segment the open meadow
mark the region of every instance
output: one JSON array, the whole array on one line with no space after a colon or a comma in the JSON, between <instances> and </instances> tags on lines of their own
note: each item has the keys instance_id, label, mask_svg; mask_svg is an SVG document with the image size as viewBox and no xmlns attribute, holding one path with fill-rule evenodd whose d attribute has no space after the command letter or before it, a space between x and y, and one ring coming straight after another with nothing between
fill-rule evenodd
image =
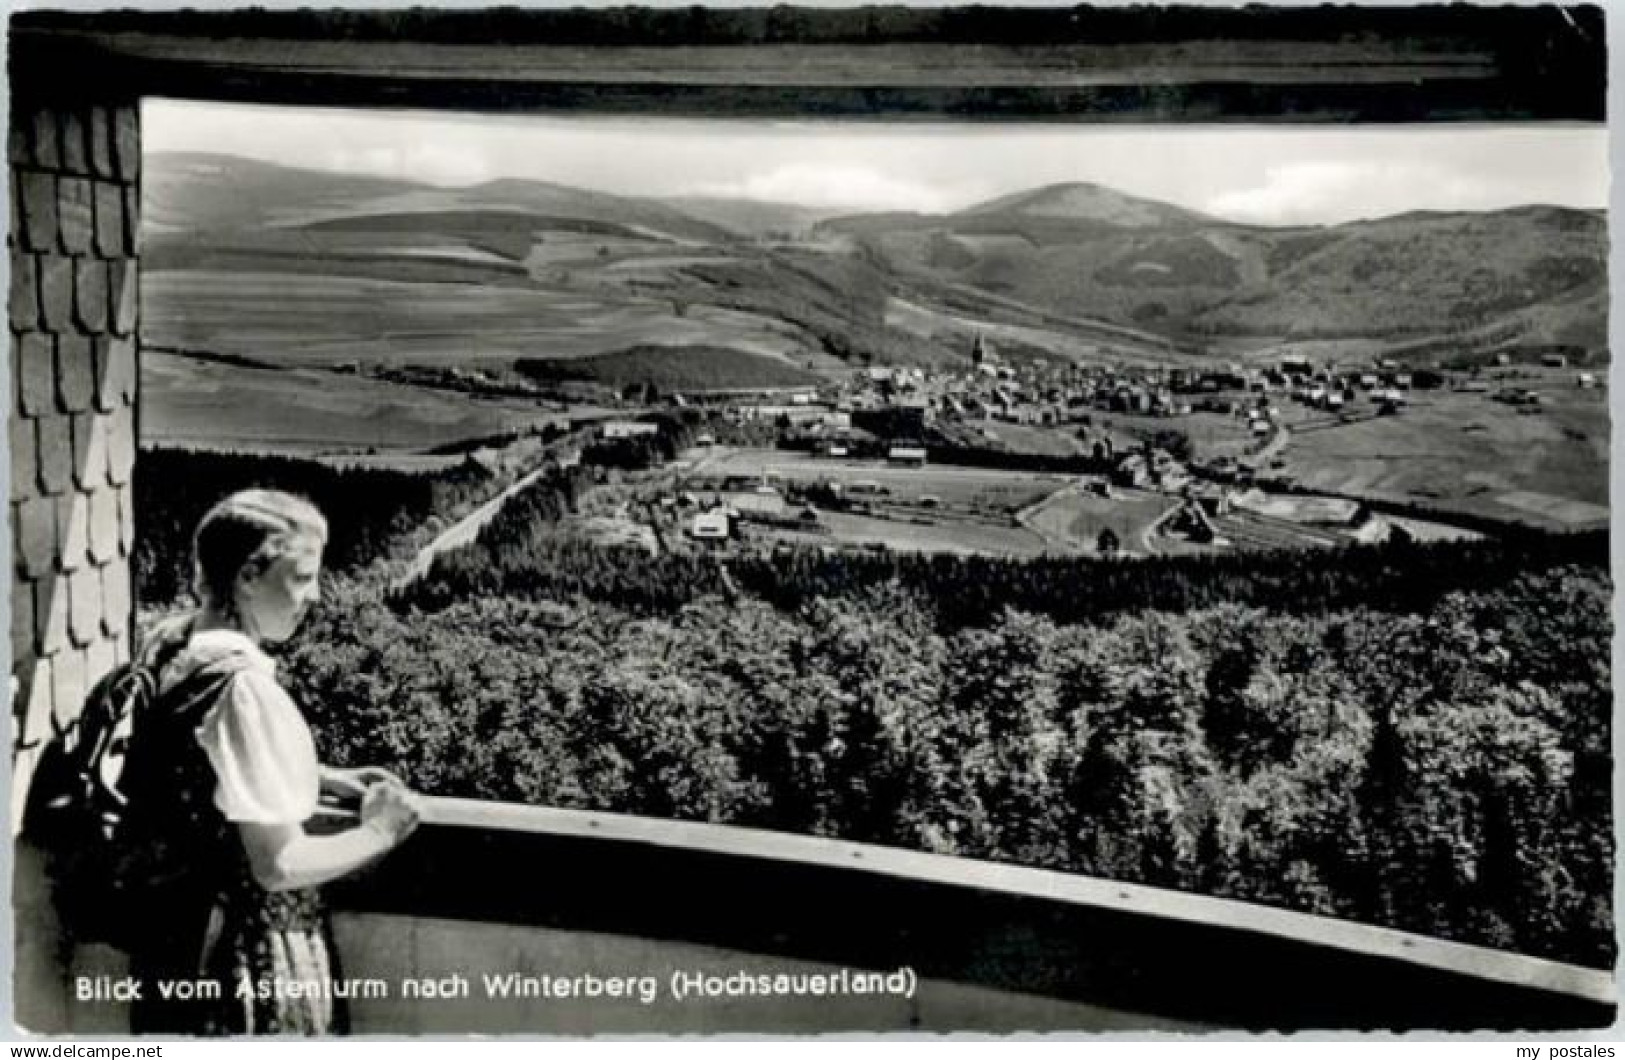
<instances>
[{"instance_id":1,"label":"open meadow","mask_svg":"<svg viewBox=\"0 0 1625 1060\"><path fill-rule=\"evenodd\" d=\"M934 498L944 507L975 508L1012 513L1034 503L1066 484L1065 476L934 464L921 468L900 468L881 461L832 460L798 452L768 449L720 449L695 461L688 474L720 479L731 476L759 477L804 485L835 483L848 490L855 484L872 484L886 490L889 501L918 505L925 498Z\"/></svg>"},{"instance_id":2,"label":"open meadow","mask_svg":"<svg viewBox=\"0 0 1625 1060\"><path fill-rule=\"evenodd\" d=\"M350 361L402 365L507 365L520 358L571 358L592 356L646 343L722 345L799 364L808 359L808 340L784 321L724 307L702 306L675 312L673 299L610 288L431 282L357 275L262 271L167 271L143 275L143 333L154 345L240 355L287 364L332 364Z\"/></svg>"},{"instance_id":3,"label":"open meadow","mask_svg":"<svg viewBox=\"0 0 1625 1060\"><path fill-rule=\"evenodd\" d=\"M1005 451L1051 457L1070 457L1088 454L1089 448L1079 438L1075 430L1064 427L1043 427L997 421L989 421L979 427L980 437L997 445Z\"/></svg>"},{"instance_id":4,"label":"open meadow","mask_svg":"<svg viewBox=\"0 0 1625 1060\"><path fill-rule=\"evenodd\" d=\"M1175 431L1190 439L1196 456L1205 460L1223 456L1240 457L1256 444L1245 418L1237 415L1202 411L1176 417L1157 416L1095 410L1089 412L1091 431L1108 431L1119 451L1161 431Z\"/></svg>"},{"instance_id":5,"label":"open meadow","mask_svg":"<svg viewBox=\"0 0 1625 1060\"><path fill-rule=\"evenodd\" d=\"M1294 428L1279 470L1303 486L1355 496L1415 503L1491 517L1532 522L1553 529L1575 529L1607 522L1609 422L1606 391L1577 389L1569 372L1564 380L1523 382L1540 390L1544 403L1529 409L1492 401L1488 394L1439 391L1413 393L1410 404L1398 415L1367 418L1355 423Z\"/></svg>"},{"instance_id":6,"label":"open meadow","mask_svg":"<svg viewBox=\"0 0 1625 1060\"><path fill-rule=\"evenodd\" d=\"M483 399L315 369L254 369L145 349L142 354L141 425L143 443L216 449L318 453L339 450L415 450L535 427L559 420L559 415L530 402L511 399Z\"/></svg>"}]
</instances>

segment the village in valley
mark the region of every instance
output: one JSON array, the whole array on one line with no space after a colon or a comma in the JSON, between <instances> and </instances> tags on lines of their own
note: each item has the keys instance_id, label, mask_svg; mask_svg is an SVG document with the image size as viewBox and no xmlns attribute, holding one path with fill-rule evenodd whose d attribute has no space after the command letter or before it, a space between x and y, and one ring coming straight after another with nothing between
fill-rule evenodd
<instances>
[{"instance_id":1,"label":"village in valley","mask_svg":"<svg viewBox=\"0 0 1625 1060\"><path fill-rule=\"evenodd\" d=\"M579 463L565 508L536 531L551 540L631 547L647 554L762 553L782 548L1010 558L1211 555L1491 537L1520 526L1563 533L1606 526L1608 429L1600 222L1592 212L1548 207L1398 216L1331 226L1248 226L1082 182L1031 188L947 214L847 213L730 199L637 197L522 179L453 188L327 173L211 154L175 153L152 158L155 233L143 282L148 311L143 388L145 445L186 451L257 454L431 480L461 467L485 479L483 498L430 513L412 571L472 540L522 492ZM246 194L219 195L224 177Z\"/></svg>"},{"instance_id":2,"label":"village in valley","mask_svg":"<svg viewBox=\"0 0 1625 1060\"><path fill-rule=\"evenodd\" d=\"M1440 414L1520 420L1556 404L1605 405L1596 373L1570 368L1561 353L1516 366L1504 359L1471 370L1403 369L1391 361L1325 366L1294 355L1202 369L1112 367L1006 360L986 336L975 336L965 368L869 367L817 385L654 395L642 387L597 396L602 404L650 399L587 426L587 437L610 442L659 434L662 420L691 423L686 447L666 466L628 473L573 528L597 540L647 549L731 551L783 545L1013 556L1062 554L1138 556L1478 537L1484 522L1402 496L1319 490L1296 477L1289 457L1301 440Z\"/></svg>"}]
</instances>

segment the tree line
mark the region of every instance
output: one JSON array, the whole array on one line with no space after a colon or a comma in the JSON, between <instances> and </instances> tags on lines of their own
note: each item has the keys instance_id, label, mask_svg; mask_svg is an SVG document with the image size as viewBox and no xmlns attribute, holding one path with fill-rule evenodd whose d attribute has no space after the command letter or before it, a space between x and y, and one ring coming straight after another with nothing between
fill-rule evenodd
<instances>
[{"instance_id":1,"label":"tree line","mask_svg":"<svg viewBox=\"0 0 1625 1060\"><path fill-rule=\"evenodd\" d=\"M275 488L308 497L327 516L330 534L323 561L330 568L341 571L359 569L388 554L392 542L440 513L489 488L490 473L473 461L429 474L373 467L332 467L314 460L270 455L211 452L171 448L143 448L133 477L136 526L132 570L140 602L161 606L186 596L192 581L191 537L206 510L231 492L247 488Z\"/></svg>"},{"instance_id":2,"label":"tree line","mask_svg":"<svg viewBox=\"0 0 1625 1060\"><path fill-rule=\"evenodd\" d=\"M725 557L697 552L651 554L600 547L551 534L545 526L518 522L491 525L474 546L439 556L430 572L398 603L432 610L475 596L510 596L535 600L584 598L640 614L667 614L703 597L738 589L787 611L826 598L858 595L884 586L918 600L942 627L982 625L1007 608L1041 614L1063 623L1087 621L1126 610L1182 612L1229 602L1291 613L1314 614L1357 605L1398 612L1422 612L1448 591L1503 582L1518 572L1577 563L1607 567L1607 532L1551 534L1529 531L1470 542L1397 542L1322 550L1288 550L1125 559L1093 556L1008 557L857 550L792 544Z\"/></svg>"},{"instance_id":3,"label":"tree line","mask_svg":"<svg viewBox=\"0 0 1625 1060\"><path fill-rule=\"evenodd\" d=\"M437 610L391 607L372 586L350 582L326 604L289 656L287 673L336 761L386 761L433 793L759 826L1079 872L1278 905L1603 967L1612 964L1610 755L1609 586L1604 567L1567 563L1509 572L1493 584L1455 588L1406 613L1349 602L1314 614L1230 601L1165 612L1125 607L1076 623L1006 607L982 622L945 626L929 599L889 582L808 597L790 610L752 594L699 596L666 611L639 613L597 600L470 594Z\"/></svg>"}]
</instances>

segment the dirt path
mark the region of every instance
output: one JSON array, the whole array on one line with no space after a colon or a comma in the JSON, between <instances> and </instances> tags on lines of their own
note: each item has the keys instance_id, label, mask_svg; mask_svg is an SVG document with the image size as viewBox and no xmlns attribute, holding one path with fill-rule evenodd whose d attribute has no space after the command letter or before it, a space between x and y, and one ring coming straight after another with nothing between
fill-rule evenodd
<instances>
[{"instance_id":1,"label":"dirt path","mask_svg":"<svg viewBox=\"0 0 1625 1060\"><path fill-rule=\"evenodd\" d=\"M1269 462L1277 457L1285 450L1291 439L1291 431L1283 425L1278 427L1265 445L1248 459L1255 462L1260 466L1268 466Z\"/></svg>"},{"instance_id":2,"label":"dirt path","mask_svg":"<svg viewBox=\"0 0 1625 1060\"><path fill-rule=\"evenodd\" d=\"M738 450L730 446L713 446L703 450L691 449L680 455L679 460L688 460L691 454L699 453L693 457L693 462L677 469L677 476L680 482L689 477L697 477L712 464L720 460L724 460Z\"/></svg>"},{"instance_id":3,"label":"dirt path","mask_svg":"<svg viewBox=\"0 0 1625 1060\"><path fill-rule=\"evenodd\" d=\"M442 554L474 543L481 531L511 498L546 474L546 467L539 467L520 478L441 533L417 553L401 576L391 584L395 592L407 589L428 574L436 557ZM724 451L719 449L704 455L686 469L685 474L696 474ZM628 507L623 505L613 517L635 523ZM664 550L668 547L657 529L654 537L658 548Z\"/></svg>"},{"instance_id":4,"label":"dirt path","mask_svg":"<svg viewBox=\"0 0 1625 1060\"><path fill-rule=\"evenodd\" d=\"M391 586L396 591L407 589L428 573L438 555L473 543L484 528L510 498L536 481L546 473L546 467L539 467L525 475L444 531L417 553L404 573Z\"/></svg>"}]
</instances>

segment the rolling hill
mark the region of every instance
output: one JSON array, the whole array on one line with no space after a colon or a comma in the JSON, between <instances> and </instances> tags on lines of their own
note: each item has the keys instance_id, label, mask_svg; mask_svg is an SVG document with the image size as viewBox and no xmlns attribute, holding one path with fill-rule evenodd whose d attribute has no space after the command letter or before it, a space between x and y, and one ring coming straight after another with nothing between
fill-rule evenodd
<instances>
[{"instance_id":1,"label":"rolling hill","mask_svg":"<svg viewBox=\"0 0 1625 1060\"><path fill-rule=\"evenodd\" d=\"M1217 224L1213 218L1175 206L1129 195L1097 184L1074 182L1031 189L987 201L960 211L960 217L993 216L1007 218L1041 218L1077 222L1092 222L1119 228L1184 229Z\"/></svg>"},{"instance_id":2,"label":"rolling hill","mask_svg":"<svg viewBox=\"0 0 1625 1060\"><path fill-rule=\"evenodd\" d=\"M652 200L629 198L537 181L502 179L464 187L438 187L412 182L296 168L232 156L185 152L156 152L149 157L143 186L143 224L151 234L300 229L331 222L356 221L376 216L494 212L608 224L676 242L726 240L728 231Z\"/></svg>"},{"instance_id":3,"label":"rolling hill","mask_svg":"<svg viewBox=\"0 0 1625 1060\"><path fill-rule=\"evenodd\" d=\"M822 208L806 207L788 203L693 195L658 200L667 206L736 234L749 237L805 235L821 222L839 215L841 211Z\"/></svg>"},{"instance_id":4,"label":"rolling hill","mask_svg":"<svg viewBox=\"0 0 1625 1060\"><path fill-rule=\"evenodd\" d=\"M1547 207L1529 207L1484 214L1421 214L1341 226L1326 233L1329 238L1226 301L1195 314L1190 324L1198 329L1313 337L1340 336L1375 332L1385 335L1431 334L1444 330L1470 330L1513 318L1530 322L1527 339L1536 345L1575 336L1600 350L1602 333L1571 332L1577 312L1559 311L1558 318L1537 329L1538 311L1571 307L1584 316L1587 299L1606 291L1606 224L1599 215Z\"/></svg>"},{"instance_id":5,"label":"rolling hill","mask_svg":"<svg viewBox=\"0 0 1625 1060\"><path fill-rule=\"evenodd\" d=\"M1536 206L1488 213L1416 213L1337 226L1270 228L1237 224L1096 185L1072 183L1029 189L945 215L885 213L830 218L793 205L722 199L640 199L534 181L502 180L455 188L301 170L218 155L159 153L147 162L143 327L156 344L303 365L339 362L512 364L518 360L596 357L623 351L700 347L737 350L802 372L876 363L962 363L976 333L986 330L1015 356L1144 362L1345 341L1419 361L1563 345L1578 359L1606 359L1606 224L1598 213Z\"/></svg>"},{"instance_id":6,"label":"rolling hill","mask_svg":"<svg viewBox=\"0 0 1625 1060\"><path fill-rule=\"evenodd\" d=\"M1599 213L1538 205L1485 213L1417 213L1328 227L1268 228L1235 224L1085 183L1028 190L943 216L876 214L833 219L819 230L852 239L876 260L902 275L994 293L1050 311L1137 327L1189 343L1245 339L1256 345L1318 339L1362 338L1409 348L1422 336L1469 348L1579 346L1587 359L1606 360L1606 221Z\"/></svg>"},{"instance_id":7,"label":"rolling hill","mask_svg":"<svg viewBox=\"0 0 1625 1060\"><path fill-rule=\"evenodd\" d=\"M727 347L806 369L841 365L853 342L881 327L874 278L852 261L802 261L758 249L729 229L662 204L539 182L505 180L454 189L301 170L225 156L157 153L147 160L143 275L144 329L156 345L249 356L291 366L357 362L510 364L518 359L589 357L642 345Z\"/></svg>"}]
</instances>

